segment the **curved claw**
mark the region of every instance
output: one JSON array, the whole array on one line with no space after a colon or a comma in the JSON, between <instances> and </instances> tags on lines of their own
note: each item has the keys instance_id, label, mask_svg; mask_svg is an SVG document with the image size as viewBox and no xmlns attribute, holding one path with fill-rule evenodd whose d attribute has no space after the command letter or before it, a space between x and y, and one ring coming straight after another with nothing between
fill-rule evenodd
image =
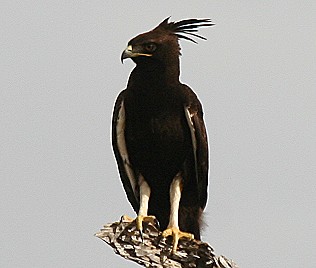
<instances>
[{"instance_id":1,"label":"curved claw","mask_svg":"<svg viewBox=\"0 0 316 268\"><path fill-rule=\"evenodd\" d=\"M143 234L143 228L142 223L144 218L141 216L137 216L136 220L135 218L136 222L136 227L140 234L140 236L143 244L144 241Z\"/></svg>"},{"instance_id":2,"label":"curved claw","mask_svg":"<svg viewBox=\"0 0 316 268\"><path fill-rule=\"evenodd\" d=\"M157 218L155 218L155 226L156 226L159 231L160 229L160 224Z\"/></svg>"},{"instance_id":3,"label":"curved claw","mask_svg":"<svg viewBox=\"0 0 316 268\"><path fill-rule=\"evenodd\" d=\"M142 242L143 244L144 242L143 231L141 230L139 230L140 235Z\"/></svg>"}]
</instances>

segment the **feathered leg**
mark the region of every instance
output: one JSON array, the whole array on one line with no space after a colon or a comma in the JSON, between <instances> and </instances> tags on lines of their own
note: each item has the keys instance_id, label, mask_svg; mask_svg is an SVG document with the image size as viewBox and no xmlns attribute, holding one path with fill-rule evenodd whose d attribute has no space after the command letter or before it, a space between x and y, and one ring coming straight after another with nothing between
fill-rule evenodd
<instances>
[{"instance_id":1,"label":"feathered leg","mask_svg":"<svg viewBox=\"0 0 316 268\"><path fill-rule=\"evenodd\" d=\"M179 222L178 218L179 210L179 206L181 197L182 185L182 178L180 174L177 174L173 180L170 187L170 205L171 203L170 214L169 223L167 229L163 231L162 235L163 237L167 237L171 235L173 238L173 244L172 253L175 253L177 250L178 241L183 237L185 237L189 239L194 239L194 235L189 233L183 232L179 230Z\"/></svg>"},{"instance_id":2,"label":"feathered leg","mask_svg":"<svg viewBox=\"0 0 316 268\"><path fill-rule=\"evenodd\" d=\"M139 179L140 197L140 207L137 218L136 219L136 225L138 230L139 230L142 240L143 240L143 228L142 223L143 221L150 222L155 225L156 223L156 218L153 216L149 216L147 215L148 211L148 205L151 192L151 190L148 184L142 175L141 174Z\"/></svg>"}]
</instances>

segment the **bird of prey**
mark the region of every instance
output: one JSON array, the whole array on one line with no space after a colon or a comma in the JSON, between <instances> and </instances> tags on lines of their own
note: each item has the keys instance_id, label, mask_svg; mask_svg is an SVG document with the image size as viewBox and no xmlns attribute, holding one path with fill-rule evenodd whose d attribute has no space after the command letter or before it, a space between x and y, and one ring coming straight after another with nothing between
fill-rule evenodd
<instances>
[{"instance_id":1,"label":"bird of prey","mask_svg":"<svg viewBox=\"0 0 316 268\"><path fill-rule=\"evenodd\" d=\"M139 35L131 39L121 56L121 60L130 58L137 64L130 75L126 89L121 92L117 98L114 108L112 126L112 143L122 183L129 201L137 214L136 223L141 236L143 231L142 222L158 220L164 237L173 236L173 252L176 252L179 239L183 237L200 240L200 227L201 215L207 201L208 171L208 153L207 136L203 118L202 106L195 93L186 85L179 81L180 68L179 63L180 49L178 39L184 39L195 42L194 37L206 39L196 33L199 27L215 25L208 19L188 19L176 22L170 22L168 17L151 31Z\"/></svg>"}]
</instances>

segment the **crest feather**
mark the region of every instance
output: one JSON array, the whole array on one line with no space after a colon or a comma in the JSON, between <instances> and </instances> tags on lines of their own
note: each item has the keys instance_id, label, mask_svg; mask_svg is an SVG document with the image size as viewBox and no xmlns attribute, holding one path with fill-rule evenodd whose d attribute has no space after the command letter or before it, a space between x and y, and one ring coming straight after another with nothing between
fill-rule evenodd
<instances>
[{"instance_id":1,"label":"crest feather","mask_svg":"<svg viewBox=\"0 0 316 268\"><path fill-rule=\"evenodd\" d=\"M215 25L216 24L211 23L211 19L187 19L176 22L168 22L170 17L168 17L158 25L155 29L163 29L167 31L171 32L177 36L179 38L180 38L191 41L192 42L197 43L196 41L188 36L186 35L190 35L201 39L206 40L206 38L202 36L195 33L196 32L198 32L198 28L201 27L207 27Z\"/></svg>"}]
</instances>

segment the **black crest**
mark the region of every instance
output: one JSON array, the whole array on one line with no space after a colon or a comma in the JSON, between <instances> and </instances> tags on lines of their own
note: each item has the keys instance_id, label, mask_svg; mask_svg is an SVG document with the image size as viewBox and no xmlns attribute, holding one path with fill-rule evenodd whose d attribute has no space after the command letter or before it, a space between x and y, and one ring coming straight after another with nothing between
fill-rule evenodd
<instances>
[{"instance_id":1,"label":"black crest","mask_svg":"<svg viewBox=\"0 0 316 268\"><path fill-rule=\"evenodd\" d=\"M216 24L211 23L211 19L189 19L183 20L176 22L168 22L168 21L170 17L168 17L156 27L156 29L163 28L163 29L171 32L177 36L178 38L182 38L188 40L192 42L197 43L195 40L186 35L190 35L201 39L206 40L206 38L202 36L195 33L196 32L197 32L199 27L207 27L215 25Z\"/></svg>"}]
</instances>

